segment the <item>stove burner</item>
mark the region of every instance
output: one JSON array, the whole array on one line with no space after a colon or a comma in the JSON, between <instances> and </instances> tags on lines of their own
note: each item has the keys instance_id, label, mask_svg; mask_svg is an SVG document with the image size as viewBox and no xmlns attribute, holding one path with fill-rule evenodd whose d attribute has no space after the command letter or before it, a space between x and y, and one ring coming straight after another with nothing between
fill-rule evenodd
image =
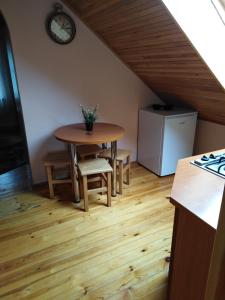
<instances>
[{"instance_id":1,"label":"stove burner","mask_svg":"<svg viewBox=\"0 0 225 300\"><path fill-rule=\"evenodd\" d=\"M218 169L218 173L221 173L222 174L223 171L225 171L225 164L221 165ZM223 167L224 167L224 168ZM223 169L222 169L223 168Z\"/></svg>"},{"instance_id":2,"label":"stove burner","mask_svg":"<svg viewBox=\"0 0 225 300\"><path fill-rule=\"evenodd\" d=\"M219 163L220 163L224 161L225 161L225 157L223 155L221 158L220 156Z\"/></svg>"},{"instance_id":3,"label":"stove burner","mask_svg":"<svg viewBox=\"0 0 225 300\"><path fill-rule=\"evenodd\" d=\"M222 165L220 161L219 163L206 165L205 167L210 170L218 174L224 175L225 177L225 163L222 163ZM225 161L224 159L221 161Z\"/></svg>"},{"instance_id":4,"label":"stove burner","mask_svg":"<svg viewBox=\"0 0 225 300\"><path fill-rule=\"evenodd\" d=\"M210 159L205 155L200 159L203 161L208 161Z\"/></svg>"},{"instance_id":5,"label":"stove burner","mask_svg":"<svg viewBox=\"0 0 225 300\"><path fill-rule=\"evenodd\" d=\"M191 163L201 168L224 178L225 178L225 153L216 154L211 153L209 156L205 155L204 155L200 158L193 161Z\"/></svg>"},{"instance_id":6,"label":"stove burner","mask_svg":"<svg viewBox=\"0 0 225 300\"><path fill-rule=\"evenodd\" d=\"M215 155L211 153L209 156L210 159L216 159Z\"/></svg>"}]
</instances>

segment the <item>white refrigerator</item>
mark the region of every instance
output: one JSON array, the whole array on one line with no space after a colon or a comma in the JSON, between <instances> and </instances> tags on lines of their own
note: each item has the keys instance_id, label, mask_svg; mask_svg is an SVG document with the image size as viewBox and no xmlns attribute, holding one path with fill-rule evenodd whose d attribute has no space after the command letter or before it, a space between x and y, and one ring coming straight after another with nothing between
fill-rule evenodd
<instances>
[{"instance_id":1,"label":"white refrigerator","mask_svg":"<svg viewBox=\"0 0 225 300\"><path fill-rule=\"evenodd\" d=\"M163 176L175 173L178 160L192 155L195 135L197 116L197 112L186 109L179 109L166 111L164 110L154 110L151 108L148 108L139 110L138 150L138 162L145 167L160 176Z\"/></svg>"}]
</instances>

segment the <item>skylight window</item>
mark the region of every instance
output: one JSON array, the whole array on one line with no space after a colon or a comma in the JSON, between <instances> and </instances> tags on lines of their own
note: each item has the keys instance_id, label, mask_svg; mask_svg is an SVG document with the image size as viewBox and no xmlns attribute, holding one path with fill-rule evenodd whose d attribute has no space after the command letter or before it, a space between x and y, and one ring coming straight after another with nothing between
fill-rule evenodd
<instances>
[{"instance_id":1,"label":"skylight window","mask_svg":"<svg viewBox=\"0 0 225 300\"><path fill-rule=\"evenodd\" d=\"M211 0L212 3L217 12L225 26L225 0Z\"/></svg>"}]
</instances>

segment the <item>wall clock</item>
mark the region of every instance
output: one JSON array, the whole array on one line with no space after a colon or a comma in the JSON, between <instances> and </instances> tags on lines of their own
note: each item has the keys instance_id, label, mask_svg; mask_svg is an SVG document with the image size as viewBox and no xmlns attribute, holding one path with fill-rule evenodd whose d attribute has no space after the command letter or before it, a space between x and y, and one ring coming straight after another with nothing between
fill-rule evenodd
<instances>
[{"instance_id":1,"label":"wall clock","mask_svg":"<svg viewBox=\"0 0 225 300\"><path fill-rule=\"evenodd\" d=\"M62 11L62 5L60 4L55 4L54 8L55 8L54 12L52 13L47 17L46 26L47 31L52 40L60 44L67 44L71 42L74 38L76 34L76 27L75 23L71 17L67 14Z\"/></svg>"}]
</instances>

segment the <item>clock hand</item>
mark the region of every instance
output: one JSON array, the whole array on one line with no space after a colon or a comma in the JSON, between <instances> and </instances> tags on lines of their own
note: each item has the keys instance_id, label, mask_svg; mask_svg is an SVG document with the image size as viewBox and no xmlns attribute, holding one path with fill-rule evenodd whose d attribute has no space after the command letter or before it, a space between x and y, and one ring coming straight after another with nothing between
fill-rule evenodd
<instances>
[{"instance_id":1,"label":"clock hand","mask_svg":"<svg viewBox=\"0 0 225 300\"><path fill-rule=\"evenodd\" d=\"M63 23L62 27L63 29L67 29L67 26L70 25L68 21L66 19Z\"/></svg>"},{"instance_id":2,"label":"clock hand","mask_svg":"<svg viewBox=\"0 0 225 300\"><path fill-rule=\"evenodd\" d=\"M60 27L63 29L71 29L71 27Z\"/></svg>"}]
</instances>

